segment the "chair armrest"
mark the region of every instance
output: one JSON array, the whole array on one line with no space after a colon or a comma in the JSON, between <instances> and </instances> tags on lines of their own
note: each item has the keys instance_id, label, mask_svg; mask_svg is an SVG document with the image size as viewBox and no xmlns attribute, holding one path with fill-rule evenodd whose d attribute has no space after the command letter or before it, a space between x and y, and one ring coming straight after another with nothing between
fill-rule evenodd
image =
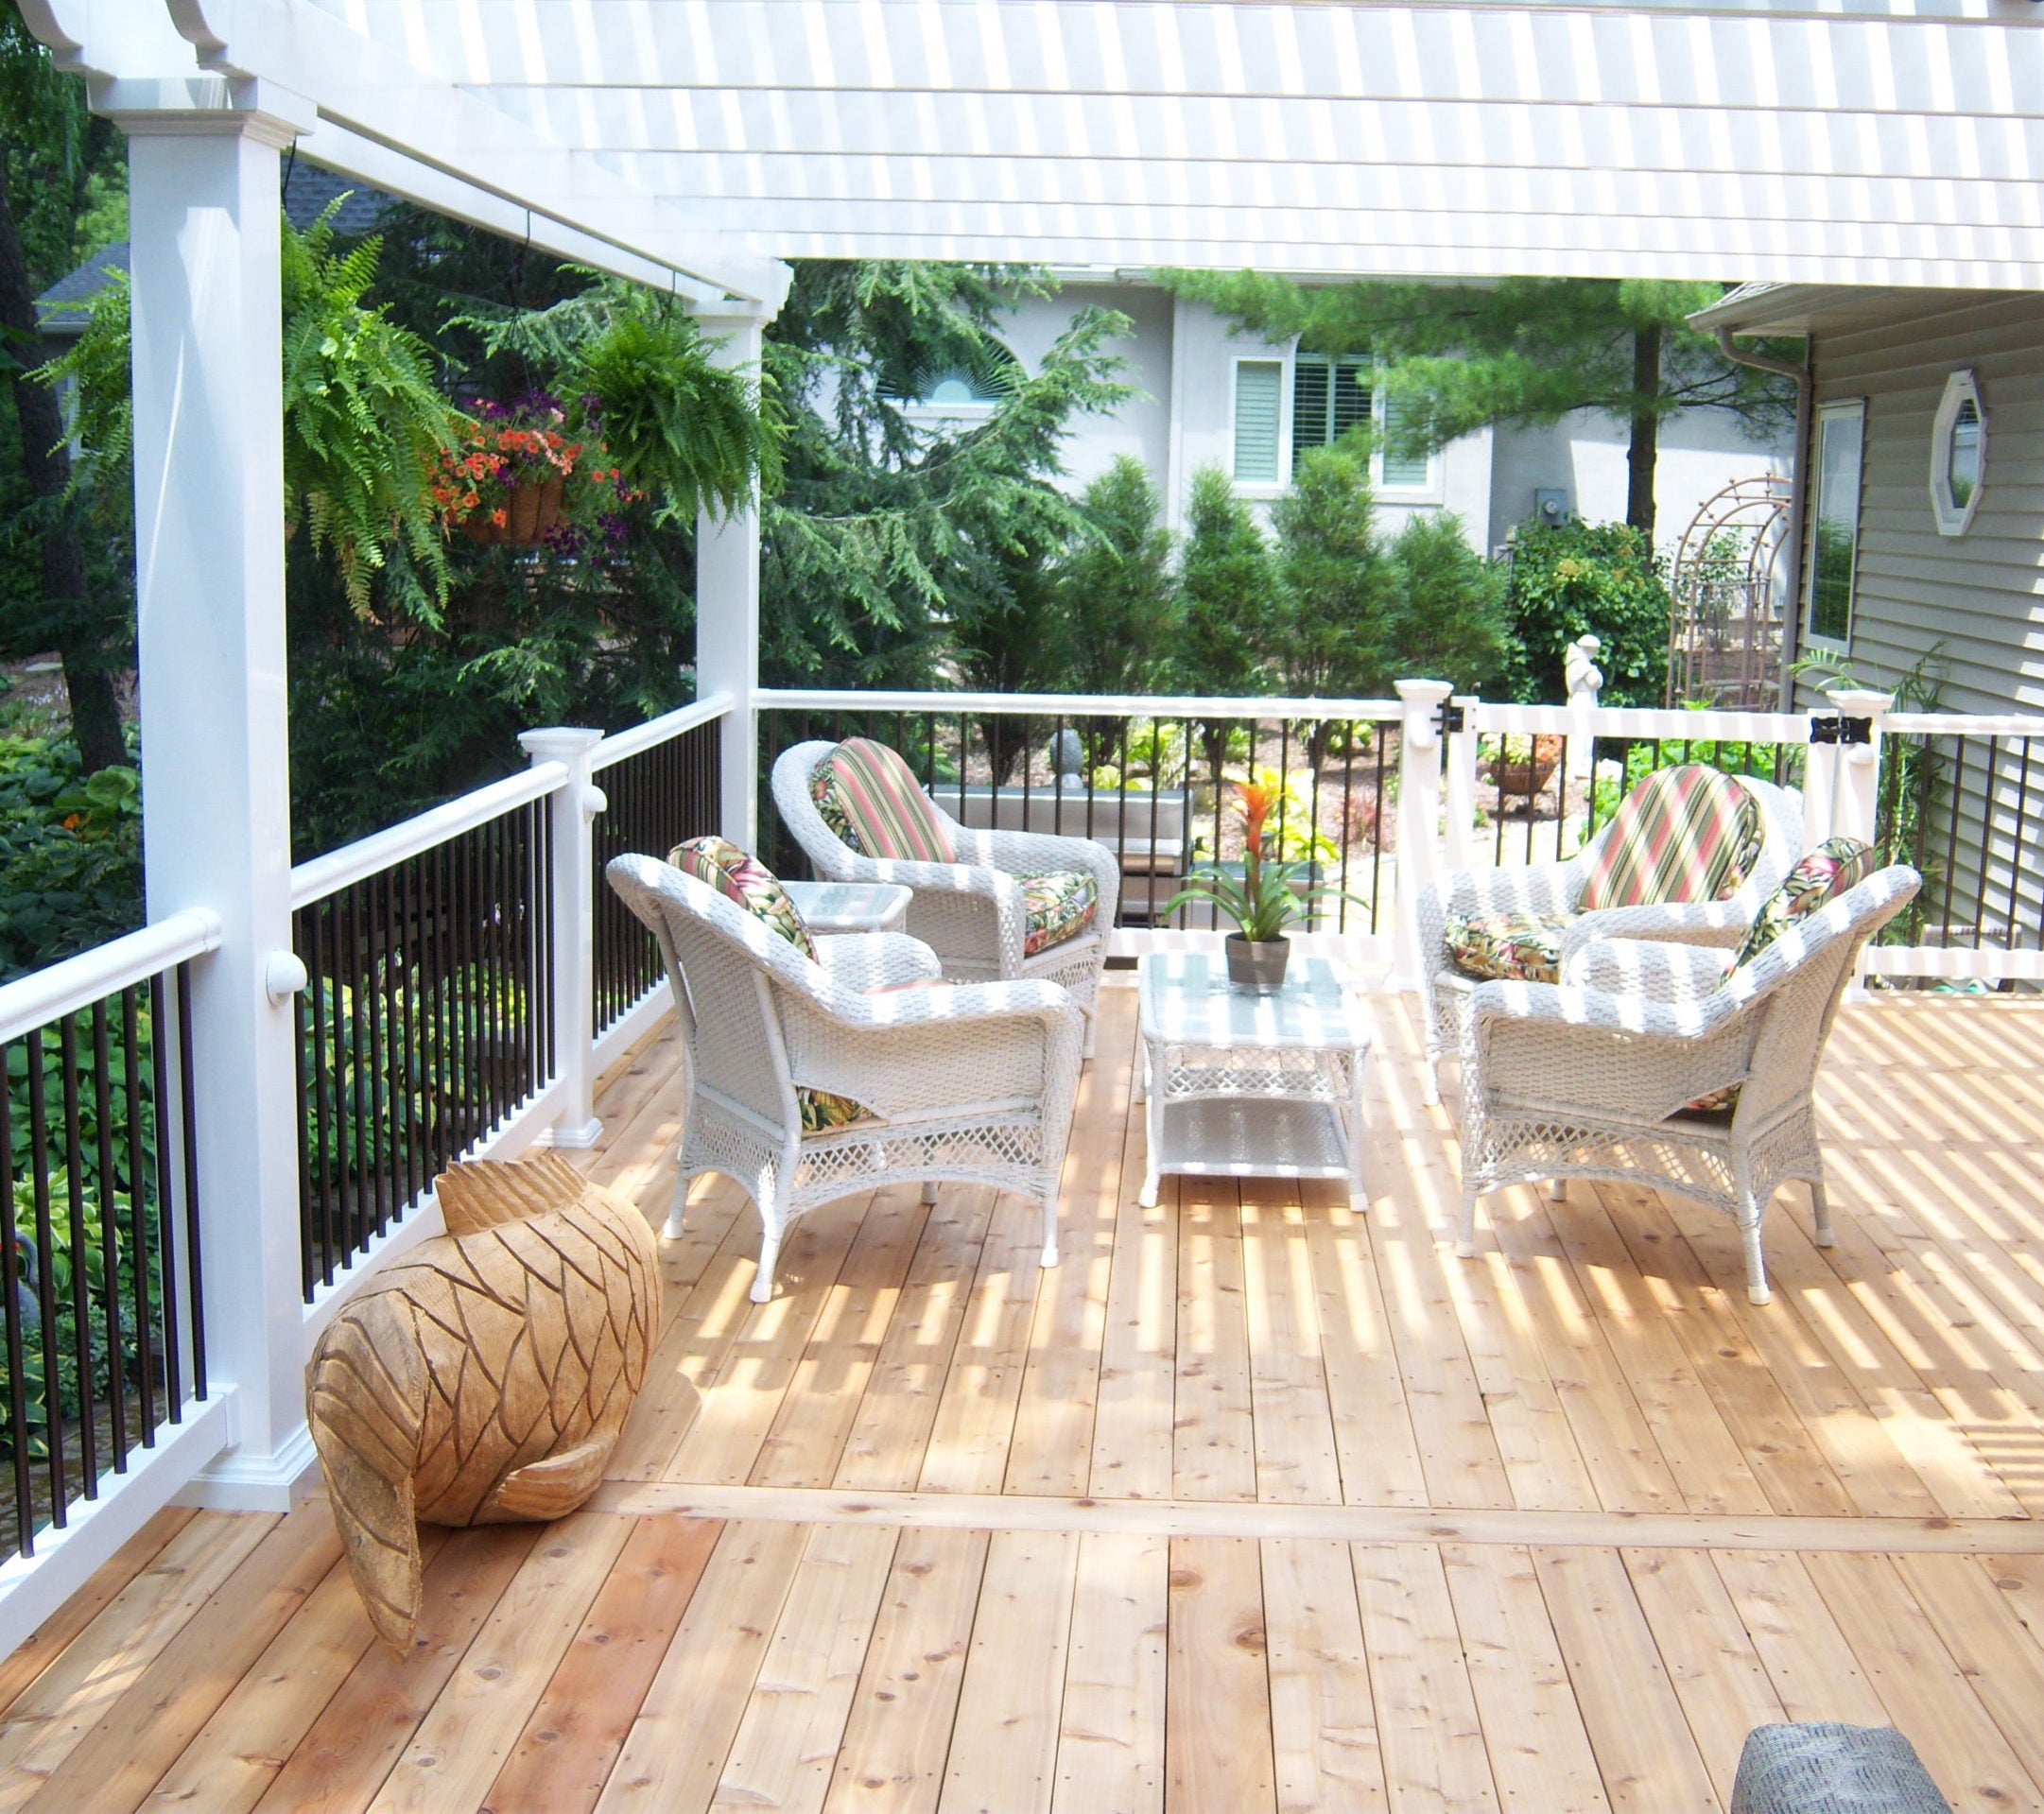
<instances>
[{"instance_id":1,"label":"chair armrest","mask_svg":"<svg viewBox=\"0 0 2044 1814\"><path fill-rule=\"evenodd\" d=\"M992 866L1011 874L1034 874L1057 872L1079 872L1092 874L1100 893L1099 925L1104 929L1113 925L1117 915L1121 876L1119 863L1113 851L1100 840L1081 836L954 827L953 835L961 860Z\"/></svg>"},{"instance_id":2,"label":"chair armrest","mask_svg":"<svg viewBox=\"0 0 2044 1814\"><path fill-rule=\"evenodd\" d=\"M1472 1126L1484 1121L1499 1099L1553 1113L1560 1118L1576 1110L1604 1114L1622 1121L1657 1121L1707 1094L1745 1079L1757 1023L1720 993L1681 1005L1572 986L1488 981L1474 991L1464 1041L1464 1114Z\"/></svg>"},{"instance_id":3,"label":"chair armrest","mask_svg":"<svg viewBox=\"0 0 2044 1814\"><path fill-rule=\"evenodd\" d=\"M831 982L857 993L941 977L941 962L926 943L898 933L877 932L821 936L816 939L818 960Z\"/></svg>"},{"instance_id":4,"label":"chair armrest","mask_svg":"<svg viewBox=\"0 0 2044 1814\"><path fill-rule=\"evenodd\" d=\"M930 1109L1016 1099L1039 1101L1076 1091L1084 1019L1067 993L1053 983L1032 980L936 985L912 990L856 995L831 989L813 1000L788 1003L784 1016L791 1075L798 1083L850 1097L887 1117Z\"/></svg>"},{"instance_id":5,"label":"chair armrest","mask_svg":"<svg viewBox=\"0 0 2044 1814\"><path fill-rule=\"evenodd\" d=\"M1602 909L1585 914L1565 929L1559 952L1565 974L1570 957L1592 942L1604 940L1642 940L1730 949L1737 947L1750 926L1758 905L1741 891L1729 899L1706 903L1662 904Z\"/></svg>"},{"instance_id":6,"label":"chair armrest","mask_svg":"<svg viewBox=\"0 0 2044 1814\"><path fill-rule=\"evenodd\" d=\"M1608 940L1593 938L1578 944L1564 959L1561 984L1615 995L1643 995L1662 1003L1695 1002L1718 989L1729 972L1729 959L1723 951L1699 944L1629 938Z\"/></svg>"}]
</instances>

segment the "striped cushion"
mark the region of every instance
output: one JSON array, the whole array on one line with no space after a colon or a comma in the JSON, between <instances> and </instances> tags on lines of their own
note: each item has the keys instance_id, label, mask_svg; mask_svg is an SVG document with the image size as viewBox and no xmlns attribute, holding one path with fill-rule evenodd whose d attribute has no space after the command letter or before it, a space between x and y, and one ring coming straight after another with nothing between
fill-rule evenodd
<instances>
[{"instance_id":1,"label":"striped cushion","mask_svg":"<svg viewBox=\"0 0 2044 1814\"><path fill-rule=\"evenodd\" d=\"M808 929L778 879L754 857L720 837L705 836L684 841L670 853L668 861L674 868L717 890L787 940L813 962L817 950Z\"/></svg>"},{"instance_id":2,"label":"striped cushion","mask_svg":"<svg viewBox=\"0 0 2044 1814\"><path fill-rule=\"evenodd\" d=\"M948 827L900 756L889 748L863 737L842 741L822 762L812 776L812 795L826 824L853 850L875 858L951 864L958 859Z\"/></svg>"},{"instance_id":3,"label":"striped cushion","mask_svg":"<svg viewBox=\"0 0 2044 1814\"><path fill-rule=\"evenodd\" d=\"M1687 765L1649 774L1621 803L1595 854L1577 906L1581 912L1632 906L1713 901L1736 892L1758 856L1763 836L1761 810L1754 797L1732 777L1700 765Z\"/></svg>"}]
</instances>

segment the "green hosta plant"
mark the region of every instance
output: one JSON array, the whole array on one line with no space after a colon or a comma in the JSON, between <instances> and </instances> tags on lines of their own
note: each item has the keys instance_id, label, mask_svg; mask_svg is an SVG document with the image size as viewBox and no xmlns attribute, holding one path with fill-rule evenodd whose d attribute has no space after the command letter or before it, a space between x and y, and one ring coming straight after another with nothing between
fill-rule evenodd
<instances>
[{"instance_id":1,"label":"green hosta plant","mask_svg":"<svg viewBox=\"0 0 2044 1814\"><path fill-rule=\"evenodd\" d=\"M1273 942L1318 899L1328 897L1356 898L1329 883L1299 889L1295 881L1306 864L1282 860L1268 852L1276 833L1267 834L1268 821L1281 795L1277 786L1268 782L1236 783L1245 836L1242 873L1239 878L1216 863L1194 870L1187 886L1165 907L1167 915L1186 905L1209 900L1237 925L1242 937L1253 942Z\"/></svg>"}]
</instances>

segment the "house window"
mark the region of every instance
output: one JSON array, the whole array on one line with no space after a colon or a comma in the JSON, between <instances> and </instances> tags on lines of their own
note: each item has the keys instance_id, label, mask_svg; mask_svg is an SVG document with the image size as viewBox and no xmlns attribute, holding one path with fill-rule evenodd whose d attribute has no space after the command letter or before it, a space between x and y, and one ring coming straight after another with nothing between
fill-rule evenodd
<instances>
[{"instance_id":1,"label":"house window","mask_svg":"<svg viewBox=\"0 0 2044 1814\"><path fill-rule=\"evenodd\" d=\"M1812 528L1805 640L1842 648L1849 645L1861 501L1865 407L1863 399L1820 406L1815 425L1814 477L1810 506Z\"/></svg>"},{"instance_id":2,"label":"house window","mask_svg":"<svg viewBox=\"0 0 2044 1814\"><path fill-rule=\"evenodd\" d=\"M1294 359L1292 385L1291 470L1308 449L1335 443L1357 425L1374 422L1379 432L1370 456L1370 477L1375 490L1392 493L1431 492L1436 481L1432 456L1404 456L1384 445L1411 406L1407 400L1376 391L1372 385L1374 362L1366 357L1331 358L1303 354Z\"/></svg>"},{"instance_id":3,"label":"house window","mask_svg":"<svg viewBox=\"0 0 2044 1814\"><path fill-rule=\"evenodd\" d=\"M1274 485L1280 481L1279 454L1281 423L1283 364L1276 360L1239 360L1235 367L1233 472L1238 482Z\"/></svg>"},{"instance_id":4,"label":"house window","mask_svg":"<svg viewBox=\"0 0 2044 1814\"><path fill-rule=\"evenodd\" d=\"M1965 533L1972 522L1984 476L1986 424L1983 406L1973 372L1960 370L1949 375L1933 424L1930 483L1931 504L1940 534L1950 536Z\"/></svg>"}]
</instances>

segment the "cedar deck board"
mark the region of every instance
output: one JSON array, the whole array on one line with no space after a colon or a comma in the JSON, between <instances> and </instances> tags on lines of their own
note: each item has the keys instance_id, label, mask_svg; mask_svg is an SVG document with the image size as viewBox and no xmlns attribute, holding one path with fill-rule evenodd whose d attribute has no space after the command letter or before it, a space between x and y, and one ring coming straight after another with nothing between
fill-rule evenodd
<instances>
[{"instance_id":1,"label":"cedar deck board","mask_svg":"<svg viewBox=\"0 0 2044 1814\"><path fill-rule=\"evenodd\" d=\"M1566 1203L1509 1191L1486 1204L1476 1263L1455 1261L1446 1235L1457 1201L1452 1113L1419 1106L1410 1005L1381 998L1365 1218L1325 1188L1258 1180L1167 1185L1156 1211L1136 1210L1145 1133L1129 1088L1135 992L1114 976L1074 1137L1063 1273L1038 1278L1034 1215L970 1189L837 1204L791 1238L775 1306L747 1304L758 1222L730 1184L699 1183L684 1241L663 1245L669 1297L655 1385L580 1525L613 1562L559 1566L532 1531L435 1533L424 1643L401 1666L372 1646L317 1501L287 1523L166 1515L0 1670L0 1753L33 1771L12 1793L92 1777L95 1808L426 1805L453 1814L712 1804L882 1814L994 1806L1183 1814L1216 1805L1402 1813L1428 1805L1625 1809L1724 1803L1741 1727L1768 1716L1894 1720L1914 1737L1956 1806L2044 1807L2044 1753L2024 1715L2044 1676L2044 1011L2016 1003L1892 1001L1844 1012L1820 1096L1842 1241L1816 1250L1800 1191L1784 1190L1766 1225L1775 1304L1746 1305L1738 1241L1723 1220L1639 1189L1576 1186ZM672 1042L656 1039L613 1071L598 1106L611 1133L582 1163L663 1216L681 1107Z\"/></svg>"}]
</instances>

